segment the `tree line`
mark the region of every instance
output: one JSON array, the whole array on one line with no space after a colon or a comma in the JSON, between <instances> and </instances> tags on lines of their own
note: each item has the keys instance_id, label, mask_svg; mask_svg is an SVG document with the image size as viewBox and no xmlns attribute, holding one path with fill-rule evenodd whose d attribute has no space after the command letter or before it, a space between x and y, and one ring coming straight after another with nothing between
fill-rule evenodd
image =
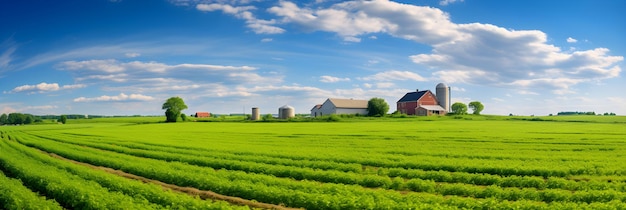
<instances>
[{"instance_id":1,"label":"tree line","mask_svg":"<svg viewBox=\"0 0 626 210\"><path fill-rule=\"evenodd\" d=\"M15 113L11 113L7 114L4 114L0 115L0 125L15 125L30 124L39 123L43 122L44 119L53 119L64 124L65 124L68 117L64 115L51 117L50 115L44 116L36 116L31 114Z\"/></svg>"},{"instance_id":2,"label":"tree line","mask_svg":"<svg viewBox=\"0 0 626 210\"><path fill-rule=\"evenodd\" d=\"M484 106L481 102L477 101L472 101L467 105L463 103L459 102L454 103L451 107L452 114L458 115L462 115L467 114L468 110L468 106L473 112L471 113L479 116L483 109L484 111Z\"/></svg>"}]
</instances>

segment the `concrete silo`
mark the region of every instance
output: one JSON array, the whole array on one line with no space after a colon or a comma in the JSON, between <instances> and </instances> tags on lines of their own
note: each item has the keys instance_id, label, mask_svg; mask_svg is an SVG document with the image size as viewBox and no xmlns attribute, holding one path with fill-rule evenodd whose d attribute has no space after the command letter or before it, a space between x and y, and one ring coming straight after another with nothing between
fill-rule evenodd
<instances>
[{"instance_id":1,"label":"concrete silo","mask_svg":"<svg viewBox=\"0 0 626 210\"><path fill-rule=\"evenodd\" d=\"M439 83L436 87L436 94L437 102L438 100L440 106L446 110L446 112L450 112L450 96L451 98L450 91L450 87L443 83Z\"/></svg>"},{"instance_id":2,"label":"concrete silo","mask_svg":"<svg viewBox=\"0 0 626 210\"><path fill-rule=\"evenodd\" d=\"M258 120L260 119L260 115L259 108L257 107L253 107L252 110L251 120Z\"/></svg>"},{"instance_id":3,"label":"concrete silo","mask_svg":"<svg viewBox=\"0 0 626 210\"><path fill-rule=\"evenodd\" d=\"M286 105L285 105L279 108L279 119L286 119L290 118L295 117L295 109L293 107Z\"/></svg>"}]
</instances>

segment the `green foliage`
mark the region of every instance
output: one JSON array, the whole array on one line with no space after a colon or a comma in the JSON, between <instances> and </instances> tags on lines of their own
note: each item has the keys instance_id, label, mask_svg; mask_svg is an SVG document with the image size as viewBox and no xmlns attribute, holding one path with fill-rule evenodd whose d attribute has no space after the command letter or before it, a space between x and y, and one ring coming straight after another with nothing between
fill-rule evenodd
<instances>
[{"instance_id":1,"label":"green foliage","mask_svg":"<svg viewBox=\"0 0 626 210\"><path fill-rule=\"evenodd\" d=\"M21 181L17 179L13 179L6 177L0 170L0 208L5 209L59 209L59 210L63 209L58 203L52 200L48 200L44 197L43 197L32 191L23 185Z\"/></svg>"},{"instance_id":2,"label":"green foliage","mask_svg":"<svg viewBox=\"0 0 626 210\"><path fill-rule=\"evenodd\" d=\"M186 109L188 108L186 104L184 103L183 99L177 96L176 97L172 97L166 100L166 102L162 105L162 109L166 110L165 112L166 118L166 122L177 122L177 121L181 114L182 110Z\"/></svg>"},{"instance_id":3,"label":"green foliage","mask_svg":"<svg viewBox=\"0 0 626 210\"><path fill-rule=\"evenodd\" d=\"M468 107L473 110L473 114L478 115L480 115L480 111L481 113L483 109L484 111L484 106L481 102L477 101L473 101L468 104Z\"/></svg>"},{"instance_id":4,"label":"green foliage","mask_svg":"<svg viewBox=\"0 0 626 210\"><path fill-rule=\"evenodd\" d=\"M452 113L456 115L462 115L467 114L468 108L466 104L459 102L455 102L451 107Z\"/></svg>"},{"instance_id":5,"label":"green foliage","mask_svg":"<svg viewBox=\"0 0 626 210\"><path fill-rule=\"evenodd\" d=\"M325 118L325 121L330 122L337 122L341 120L341 117L337 116L336 114L332 114L324 117L321 118Z\"/></svg>"},{"instance_id":6,"label":"green foliage","mask_svg":"<svg viewBox=\"0 0 626 210\"><path fill-rule=\"evenodd\" d=\"M262 116L262 121L268 122L273 120L275 118L271 115L273 114L267 114Z\"/></svg>"},{"instance_id":7,"label":"green foliage","mask_svg":"<svg viewBox=\"0 0 626 210\"><path fill-rule=\"evenodd\" d=\"M65 115L61 115L59 121L60 122L63 124L66 124L67 120L67 116Z\"/></svg>"},{"instance_id":8,"label":"green foliage","mask_svg":"<svg viewBox=\"0 0 626 210\"><path fill-rule=\"evenodd\" d=\"M184 114L184 113L181 113L181 116L180 114L182 121L188 121L187 115Z\"/></svg>"},{"instance_id":9,"label":"green foliage","mask_svg":"<svg viewBox=\"0 0 626 210\"><path fill-rule=\"evenodd\" d=\"M383 116L388 112L389 108L389 106L385 100L381 98L373 98L368 101L367 109L369 117L370 116Z\"/></svg>"},{"instance_id":10,"label":"green foliage","mask_svg":"<svg viewBox=\"0 0 626 210\"><path fill-rule=\"evenodd\" d=\"M343 123L326 123L322 120L297 123L259 123L241 122L166 124L156 123L127 126L128 122L110 123L71 124L60 129L55 125L1 127L0 133L0 170L10 172L11 179L21 179L30 190L40 185L25 181L28 173L38 174L37 169L49 172L82 184L82 179L97 183L111 193L118 193L128 197L108 197L146 206L153 204L172 209L203 209L174 202L188 196L170 198L161 194L166 191L143 188L141 183L130 183L63 161L59 161L33 149L39 149L74 160L119 170L167 183L214 191L221 194L291 207L310 209L579 209L626 209L626 158L622 154L626 147L624 126L626 118L597 116L512 117L480 115L458 116L470 120L456 120L452 117L408 118L363 118L346 116ZM66 198L81 200L78 195L105 200L106 192L100 197L82 191ZM69 202L42 191L65 206ZM32 175L48 183L58 179ZM18 168L14 165L36 165L35 169ZM536 123L535 118L544 120Z\"/></svg>"},{"instance_id":11,"label":"green foliage","mask_svg":"<svg viewBox=\"0 0 626 210\"><path fill-rule=\"evenodd\" d=\"M7 114L3 113L4 114L0 115L0 125L8 124L8 118Z\"/></svg>"}]
</instances>

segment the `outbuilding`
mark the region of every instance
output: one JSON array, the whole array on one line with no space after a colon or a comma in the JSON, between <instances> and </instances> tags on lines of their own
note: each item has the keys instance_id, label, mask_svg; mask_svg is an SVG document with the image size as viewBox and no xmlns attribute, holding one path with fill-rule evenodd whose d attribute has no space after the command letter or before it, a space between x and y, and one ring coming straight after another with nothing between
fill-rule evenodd
<instances>
[{"instance_id":1,"label":"outbuilding","mask_svg":"<svg viewBox=\"0 0 626 210\"><path fill-rule=\"evenodd\" d=\"M344 99L332 98L328 98L323 104L319 104L314 106L311 110L311 117L316 117L325 115L336 114L352 114L367 115L368 113L367 108L368 100Z\"/></svg>"},{"instance_id":2,"label":"outbuilding","mask_svg":"<svg viewBox=\"0 0 626 210\"><path fill-rule=\"evenodd\" d=\"M194 116L194 117L199 118L207 118L211 116L209 112L196 112Z\"/></svg>"},{"instance_id":3,"label":"outbuilding","mask_svg":"<svg viewBox=\"0 0 626 210\"><path fill-rule=\"evenodd\" d=\"M436 114L437 115L446 115L446 109L440 106L440 105L435 94L434 94L429 90L421 91L417 90L414 92L410 92L405 94L397 103L397 109L400 113L410 115L428 116Z\"/></svg>"}]
</instances>

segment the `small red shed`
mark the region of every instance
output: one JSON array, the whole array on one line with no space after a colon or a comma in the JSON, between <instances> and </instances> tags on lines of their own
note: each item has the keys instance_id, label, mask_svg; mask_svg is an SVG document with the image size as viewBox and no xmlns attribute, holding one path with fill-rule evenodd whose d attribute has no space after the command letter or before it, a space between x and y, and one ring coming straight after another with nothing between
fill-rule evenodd
<instances>
[{"instance_id":1,"label":"small red shed","mask_svg":"<svg viewBox=\"0 0 626 210\"><path fill-rule=\"evenodd\" d=\"M210 113L208 112L196 112L194 116L194 117L199 118L205 118L210 117Z\"/></svg>"}]
</instances>

